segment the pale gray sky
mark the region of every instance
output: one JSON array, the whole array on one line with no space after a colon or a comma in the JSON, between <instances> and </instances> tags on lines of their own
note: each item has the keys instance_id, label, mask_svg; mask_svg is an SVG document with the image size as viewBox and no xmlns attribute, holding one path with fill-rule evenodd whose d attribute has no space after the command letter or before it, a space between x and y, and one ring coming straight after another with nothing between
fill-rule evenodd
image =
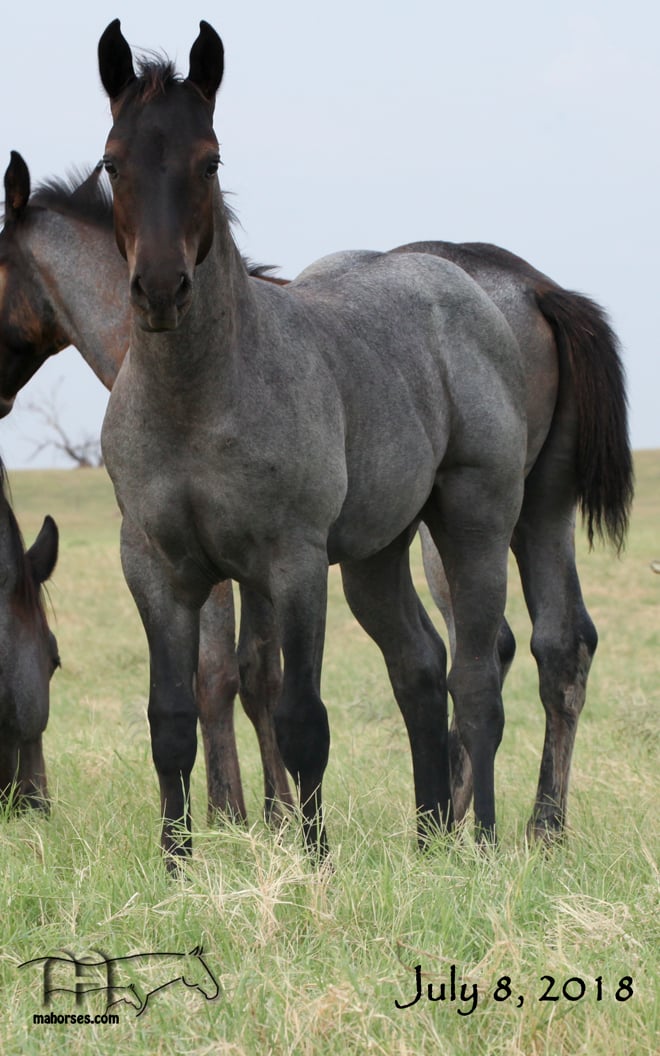
<instances>
[{"instance_id":1,"label":"pale gray sky","mask_svg":"<svg viewBox=\"0 0 660 1056\"><path fill-rule=\"evenodd\" d=\"M182 4L160 0L83 4L76 0L35 0L5 8L0 45L2 172L14 148L27 160L34 181L98 160L111 122L95 64L98 38L109 21L120 16L125 37L136 47L164 50L185 74L200 17L212 23L224 40L227 66L216 110L216 128L222 147L221 181L240 217L240 248L255 260L278 265L290 277L317 257L342 248L385 248L416 239L491 241L517 253L567 287L587 293L605 307L622 342L628 376L633 447L660 447L660 356L658 330L660 140L658 114L660 95L660 7L651 0L557 0L544 4L520 0L399 0L339 0L323 5L304 0L235 0ZM76 351L70 349L51 360L23 391L11 416L0 423L0 452L9 467L53 464L52 454L28 461L42 428L25 405L40 401L57 386L62 419L76 437L99 430L107 395Z\"/></svg>"}]
</instances>

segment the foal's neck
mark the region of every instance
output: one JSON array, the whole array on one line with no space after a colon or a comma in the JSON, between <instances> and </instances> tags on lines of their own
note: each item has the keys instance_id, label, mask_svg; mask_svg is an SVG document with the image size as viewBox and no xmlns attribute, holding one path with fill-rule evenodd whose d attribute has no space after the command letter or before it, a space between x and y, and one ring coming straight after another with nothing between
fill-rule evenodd
<instances>
[{"instance_id":1,"label":"foal's neck","mask_svg":"<svg viewBox=\"0 0 660 1056\"><path fill-rule=\"evenodd\" d=\"M130 327L127 268L118 251L112 231L45 209L33 231L31 245L33 256L62 331L79 351L99 379L109 390L112 386L128 346Z\"/></svg>"}]
</instances>

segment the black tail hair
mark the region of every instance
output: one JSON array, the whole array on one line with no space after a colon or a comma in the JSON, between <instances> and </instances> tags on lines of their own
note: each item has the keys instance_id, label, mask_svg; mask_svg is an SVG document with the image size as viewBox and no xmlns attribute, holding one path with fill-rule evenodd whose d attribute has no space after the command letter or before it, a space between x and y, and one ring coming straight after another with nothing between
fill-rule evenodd
<instances>
[{"instance_id":1,"label":"black tail hair","mask_svg":"<svg viewBox=\"0 0 660 1056\"><path fill-rule=\"evenodd\" d=\"M552 328L559 350L567 356L571 369L578 416L578 436L576 458L578 501L586 526L590 547L595 535L611 541L619 553L624 546L634 489L634 474L629 440L625 376L617 339L603 310L586 296L552 286L536 293L538 306Z\"/></svg>"}]
</instances>

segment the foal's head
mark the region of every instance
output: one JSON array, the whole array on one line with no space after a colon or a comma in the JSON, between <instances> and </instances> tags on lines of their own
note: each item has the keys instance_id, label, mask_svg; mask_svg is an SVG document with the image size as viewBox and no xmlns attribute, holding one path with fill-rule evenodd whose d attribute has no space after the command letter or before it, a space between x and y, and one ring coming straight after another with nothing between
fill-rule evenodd
<instances>
[{"instance_id":1,"label":"foal's head","mask_svg":"<svg viewBox=\"0 0 660 1056\"><path fill-rule=\"evenodd\" d=\"M113 187L116 240L128 263L131 299L141 326L146 330L168 330L176 328L191 303L194 267L206 257L213 239L213 199L219 162L218 144L212 123L215 96L223 77L223 42L208 23L201 21L199 34L190 52L190 69L187 79L178 78L169 62L143 62L136 76L130 47L121 33L119 19L110 24L99 41L99 65L102 83L109 97L114 123L107 140L104 162Z\"/></svg>"}]
</instances>

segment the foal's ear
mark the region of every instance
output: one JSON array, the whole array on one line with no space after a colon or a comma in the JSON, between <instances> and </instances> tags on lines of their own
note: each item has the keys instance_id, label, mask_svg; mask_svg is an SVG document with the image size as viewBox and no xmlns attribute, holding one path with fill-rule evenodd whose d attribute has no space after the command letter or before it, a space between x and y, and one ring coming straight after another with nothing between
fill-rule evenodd
<instances>
[{"instance_id":1,"label":"foal's ear","mask_svg":"<svg viewBox=\"0 0 660 1056\"><path fill-rule=\"evenodd\" d=\"M44 521L36 540L26 553L26 557L29 563L36 583L40 584L49 579L56 565L58 554L59 535L57 526L53 518L47 515Z\"/></svg>"},{"instance_id":2,"label":"foal's ear","mask_svg":"<svg viewBox=\"0 0 660 1056\"><path fill-rule=\"evenodd\" d=\"M5 214L7 219L16 220L28 204L30 193L30 175L27 165L21 155L16 151L11 150L10 161L4 177L5 201Z\"/></svg>"},{"instance_id":3,"label":"foal's ear","mask_svg":"<svg viewBox=\"0 0 660 1056\"><path fill-rule=\"evenodd\" d=\"M196 86L210 103L214 102L215 96L222 80L224 68L224 49L221 39L214 29L206 22L202 20L200 24L200 32L191 49L190 56L190 66L187 80Z\"/></svg>"},{"instance_id":4,"label":"foal's ear","mask_svg":"<svg viewBox=\"0 0 660 1056\"><path fill-rule=\"evenodd\" d=\"M103 86L111 101L115 101L123 91L135 78L131 49L121 32L119 19L115 19L108 26L100 38L98 48L99 71Z\"/></svg>"}]
</instances>

